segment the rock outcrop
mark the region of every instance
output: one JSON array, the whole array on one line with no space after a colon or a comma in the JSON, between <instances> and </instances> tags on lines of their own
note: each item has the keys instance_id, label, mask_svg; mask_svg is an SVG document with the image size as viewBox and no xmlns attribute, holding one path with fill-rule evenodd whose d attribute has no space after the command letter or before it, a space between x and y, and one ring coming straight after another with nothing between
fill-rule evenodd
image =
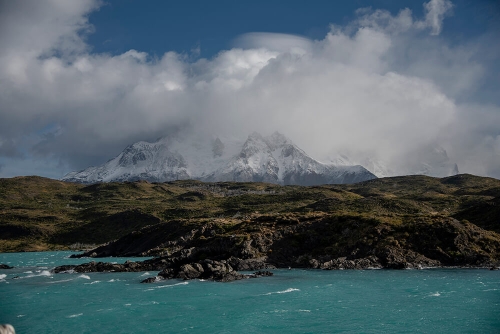
<instances>
[{"instance_id":1,"label":"rock outcrop","mask_svg":"<svg viewBox=\"0 0 500 334\"><path fill-rule=\"evenodd\" d=\"M371 269L376 268L399 269L416 269L447 266L460 267L481 267L488 268L498 266L500 258L500 236L494 232L484 230L466 221L461 222L449 217L408 218L403 224L392 224L376 219L357 216L335 216L327 214L314 214L260 215L256 214L243 221L231 223L223 220L214 221L181 233L172 233L173 226L168 223L147 227L116 241L83 254L91 257L118 256L156 256L149 260L119 264L92 262L76 266L63 266L56 268L55 272L72 270L78 272L105 271L160 271L156 277L143 280L148 283L166 279L207 279L224 282L247 278L237 271L248 271L294 267L330 270L343 269ZM165 239L157 236L170 235ZM179 231L179 224L174 230ZM256 277L263 275L255 273ZM125 254L119 250L126 250Z\"/></svg>"}]
</instances>

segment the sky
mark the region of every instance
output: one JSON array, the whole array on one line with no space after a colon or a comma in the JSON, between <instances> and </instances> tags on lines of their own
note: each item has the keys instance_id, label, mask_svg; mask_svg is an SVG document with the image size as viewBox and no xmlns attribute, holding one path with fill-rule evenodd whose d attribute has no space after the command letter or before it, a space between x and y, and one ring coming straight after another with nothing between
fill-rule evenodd
<instances>
[{"instance_id":1,"label":"sky","mask_svg":"<svg viewBox=\"0 0 500 334\"><path fill-rule=\"evenodd\" d=\"M411 159L428 147L442 147L461 172L500 178L500 4L494 0L418 0L288 1L187 1L0 0L0 178L31 174L60 179L67 172L101 164L120 153L126 146L141 140L151 141L175 132L246 136L254 131L267 135L275 131L282 132L313 157L324 161L340 152L356 159L368 157L392 164Z\"/></svg>"}]
</instances>

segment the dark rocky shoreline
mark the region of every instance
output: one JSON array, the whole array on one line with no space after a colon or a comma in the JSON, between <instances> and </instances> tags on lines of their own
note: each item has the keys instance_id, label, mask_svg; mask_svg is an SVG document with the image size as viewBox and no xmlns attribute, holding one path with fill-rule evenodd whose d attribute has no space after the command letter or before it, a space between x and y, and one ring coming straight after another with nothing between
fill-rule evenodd
<instances>
[{"instance_id":1,"label":"dark rocky shoreline","mask_svg":"<svg viewBox=\"0 0 500 334\"><path fill-rule=\"evenodd\" d=\"M430 221L412 221L396 226L358 217L341 218L329 215L289 216L277 219L273 217L257 215L238 226L239 234L229 234L219 222L212 222L187 231L181 229L174 223L159 224L144 228L108 244L74 257L155 256L151 259L137 262L128 261L123 264L114 264L99 262L91 262L75 266L61 266L54 269L55 273L71 270L77 272L121 272L158 271L157 276L143 281L150 282L166 279L206 279L223 282L247 278L238 271L258 271L276 268L304 268L330 270L357 269L414 269L448 267L453 268L493 268L499 266L500 240L495 232L487 231L465 221L461 222L449 217L437 217ZM250 231L244 235L240 231Z\"/></svg>"},{"instance_id":2,"label":"dark rocky shoreline","mask_svg":"<svg viewBox=\"0 0 500 334\"><path fill-rule=\"evenodd\" d=\"M144 279L140 283L154 283L170 279L180 279L185 280L198 279L211 280L219 282L227 282L244 279L273 276L273 272L263 269L292 269L292 267L280 268L266 262L245 260L232 257L227 260L215 261L207 259L199 262L176 265L163 258L158 258L139 262L127 261L122 264L114 264L106 262L97 262L93 261L79 265L62 265L53 269L53 273L70 273L75 272L79 273L100 272L130 272L159 271L157 275ZM427 264L402 262L383 267L376 257L350 260L344 258L340 258L321 263L314 259L310 260L311 266L306 269L319 270L364 270L385 269L392 270L413 269L418 270L442 268L457 269L479 269L500 270L496 265L478 265L444 266L436 262ZM251 274L242 274L238 271L253 271L258 270Z\"/></svg>"}]
</instances>

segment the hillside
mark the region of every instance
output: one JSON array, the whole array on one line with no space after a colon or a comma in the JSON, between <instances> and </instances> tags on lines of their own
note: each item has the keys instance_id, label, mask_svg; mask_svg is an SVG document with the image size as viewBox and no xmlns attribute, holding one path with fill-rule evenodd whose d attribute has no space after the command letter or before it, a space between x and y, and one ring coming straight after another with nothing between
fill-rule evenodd
<instances>
[{"instance_id":1,"label":"hillside","mask_svg":"<svg viewBox=\"0 0 500 334\"><path fill-rule=\"evenodd\" d=\"M327 185L311 187L278 185L261 183L204 183L197 181L179 181L164 183L133 182L96 184L87 186L37 177L20 177L0 180L0 252L80 248L83 244L99 245L125 236L128 247L126 254L161 255L181 248L169 246L167 241L175 244L177 239L192 231L214 226L212 234L204 237L218 242L227 237L235 235L240 242L252 239L252 233L259 231L282 234L273 243L279 239L283 245L305 245L307 239L319 241L321 250L312 248L307 252L317 253L326 249L336 256L344 256L347 251L369 252L370 248L385 249L390 245L416 252L424 246L416 244L416 235L426 235L429 243L447 243L450 236L439 238L439 231L449 231L454 241L459 234L468 240L457 246L446 246L456 255L474 251L496 258L499 250L500 217L499 211L500 191L500 180L469 175L459 175L440 179L423 176L410 176L378 179L351 185ZM435 245L430 254L442 252L450 256L442 245ZM144 236L140 245L131 242L130 238L137 239L140 234ZM201 233L192 244L205 243ZM115 249L106 251L114 255L120 255ZM322 240L317 240L312 235L322 235ZM330 226L324 222L335 222Z\"/></svg>"}]
</instances>

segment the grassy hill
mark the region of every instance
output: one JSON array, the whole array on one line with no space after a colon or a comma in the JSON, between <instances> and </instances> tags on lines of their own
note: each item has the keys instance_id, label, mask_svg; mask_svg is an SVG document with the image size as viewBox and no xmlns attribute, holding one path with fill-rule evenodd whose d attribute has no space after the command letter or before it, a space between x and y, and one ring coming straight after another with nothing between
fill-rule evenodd
<instances>
[{"instance_id":1,"label":"grassy hill","mask_svg":"<svg viewBox=\"0 0 500 334\"><path fill-rule=\"evenodd\" d=\"M0 252L78 248L85 244L96 245L120 238L145 227L175 222L176 228L184 231L211 221L216 221L233 226L245 226L246 230L260 228L260 222L278 221L284 217L290 219L324 216L341 221L370 221L395 228L416 221L425 221L429 228L442 219L454 218L467 224L471 223L487 230L500 232L500 180L463 174L442 179L423 176L408 176L378 179L351 185L328 185L311 187L287 186L259 183L204 183L197 181L180 181L165 183L134 182L97 184L86 186L37 177L19 177L8 179L0 179ZM412 229L408 229L400 233L411 233ZM493 233L492 239L499 236Z\"/></svg>"}]
</instances>

